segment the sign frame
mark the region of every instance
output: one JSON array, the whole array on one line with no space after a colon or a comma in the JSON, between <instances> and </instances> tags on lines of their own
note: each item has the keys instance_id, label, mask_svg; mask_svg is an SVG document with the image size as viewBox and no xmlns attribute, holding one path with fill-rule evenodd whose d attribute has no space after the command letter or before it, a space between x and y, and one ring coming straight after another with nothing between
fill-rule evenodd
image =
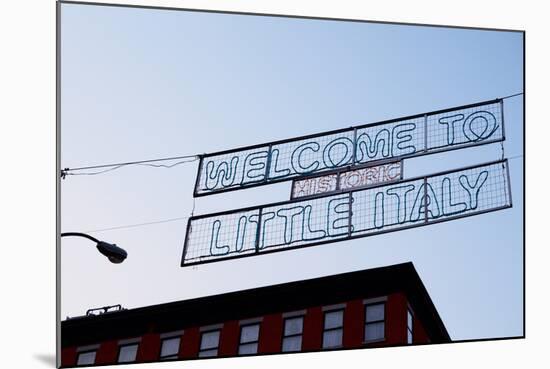
<instances>
[{"instance_id":1,"label":"sign frame","mask_svg":"<svg viewBox=\"0 0 550 369\"><path fill-rule=\"evenodd\" d=\"M410 224L394 228L384 229L364 234L358 234L354 235L350 233L345 237L333 239L327 239L300 245L290 246L282 248L265 249L261 251L256 247L255 253L246 253L205 260L185 262L185 257L187 252L189 235L192 230L191 222L194 220L254 210L259 210L261 216L263 208L285 205L312 199L298 198L284 201L223 211L195 216L189 218L187 224L180 267L185 267L244 258L310 247L325 244L351 240L420 227L455 220L506 209L513 208L508 158L453 169L421 176L410 178L399 182L404 182L422 180L426 181L430 177L435 177L460 171L472 169L497 164L503 164L507 183L506 185L507 205L460 214L454 215L444 218L425 220L414 224ZM355 189L343 191L339 194L348 193L351 197L353 192L361 191L365 189ZM318 198L334 196L335 193L316 195L314 198ZM391 183L385 183L370 186L369 189L386 186ZM350 226L352 217L350 215Z\"/></svg>"},{"instance_id":2,"label":"sign frame","mask_svg":"<svg viewBox=\"0 0 550 369\"><path fill-rule=\"evenodd\" d=\"M370 123L344 128L270 142L240 147L232 149L203 154L198 155L199 161L194 189L193 192L193 197L200 197L261 186L271 184L284 182L310 175L325 173L335 169L324 169L308 174L269 179L266 175L262 181L252 182L244 185L215 189L204 192L199 192L199 188L202 170L205 159L216 156L230 154L241 151L263 148L268 148L270 153L272 146L330 135L352 131L355 135L358 129L370 128L385 124L395 123L401 121L424 118L424 148L420 148L414 153L386 158L379 160L373 160L363 164L373 165L386 160L401 161L406 158L411 158L451 151L490 144L505 141L505 131L503 115L504 115L503 98L497 98L476 103L448 108L439 110ZM487 105L500 103L501 115L502 134L500 138L485 140L477 142L469 142L450 145L432 149L428 149L427 128L426 130L428 116L446 113L454 111ZM271 156L268 154L266 164L266 173L269 173L270 167ZM354 151L353 156L353 163L347 166L354 167L358 166Z\"/></svg>"}]
</instances>

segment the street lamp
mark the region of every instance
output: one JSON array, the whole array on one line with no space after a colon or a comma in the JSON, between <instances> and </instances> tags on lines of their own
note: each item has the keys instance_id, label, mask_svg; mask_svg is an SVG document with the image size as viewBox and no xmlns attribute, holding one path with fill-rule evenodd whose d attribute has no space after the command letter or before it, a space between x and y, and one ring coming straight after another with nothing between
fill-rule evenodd
<instances>
[{"instance_id":1,"label":"street lamp","mask_svg":"<svg viewBox=\"0 0 550 369\"><path fill-rule=\"evenodd\" d=\"M125 260L127 256L127 252L123 249L119 247L115 244L111 244L97 239L89 235L83 233L77 232L68 232L64 233L61 233L61 237L65 237L69 236L80 237L86 238L96 243L97 248L99 252L106 256L112 263L121 263Z\"/></svg>"}]
</instances>

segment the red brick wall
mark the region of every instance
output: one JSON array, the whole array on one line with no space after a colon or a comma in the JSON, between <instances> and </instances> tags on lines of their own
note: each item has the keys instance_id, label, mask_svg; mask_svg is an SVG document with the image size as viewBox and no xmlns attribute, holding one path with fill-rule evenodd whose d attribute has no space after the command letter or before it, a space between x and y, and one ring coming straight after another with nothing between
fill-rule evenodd
<instances>
[{"instance_id":1,"label":"red brick wall","mask_svg":"<svg viewBox=\"0 0 550 369\"><path fill-rule=\"evenodd\" d=\"M198 354L200 343L200 332L198 327L194 327L192 328L187 328L184 330L184 334L180 342L180 347L179 358L194 358L198 356Z\"/></svg>"},{"instance_id":2,"label":"red brick wall","mask_svg":"<svg viewBox=\"0 0 550 369\"><path fill-rule=\"evenodd\" d=\"M395 293L387 296L385 311L385 335L386 337L385 344L389 345L406 344L407 340L407 303L406 296L402 293Z\"/></svg>"},{"instance_id":3,"label":"red brick wall","mask_svg":"<svg viewBox=\"0 0 550 369\"><path fill-rule=\"evenodd\" d=\"M66 347L68 348L63 348L61 351L61 366L63 367L76 365L77 358L77 354L76 347Z\"/></svg>"},{"instance_id":4,"label":"red brick wall","mask_svg":"<svg viewBox=\"0 0 550 369\"><path fill-rule=\"evenodd\" d=\"M229 321L224 324L221 332L220 337L219 356L232 356L237 355L239 342L240 330L239 321Z\"/></svg>"},{"instance_id":5,"label":"red brick wall","mask_svg":"<svg viewBox=\"0 0 550 369\"><path fill-rule=\"evenodd\" d=\"M95 364L112 364L117 362L118 348L118 340L112 340L110 341L102 342L96 354Z\"/></svg>"},{"instance_id":6,"label":"red brick wall","mask_svg":"<svg viewBox=\"0 0 550 369\"><path fill-rule=\"evenodd\" d=\"M307 309L305 319L304 317L303 337L302 350L306 351L311 350L317 350L321 349L322 345L323 316L322 308L320 307L315 307Z\"/></svg>"},{"instance_id":7,"label":"red brick wall","mask_svg":"<svg viewBox=\"0 0 550 369\"><path fill-rule=\"evenodd\" d=\"M403 345L407 343L407 300L404 293L394 293L387 296L385 303L385 341L372 343L367 345L377 347L391 345ZM363 346L365 318L365 308L362 298L346 302L344 313L343 342L344 348L354 348ZM278 313L264 316L261 323L258 350L259 354L281 352L281 347L283 331L283 313ZM304 320L302 351L308 351L322 350L323 316L322 306L307 308ZM239 322L235 320L224 323L220 337L219 356L236 356L238 352L240 329ZM148 333L143 335L138 350L136 361L143 362L158 361L160 356L160 335L156 333ZM184 329L180 344L179 359L197 358L200 344L200 332L198 327ZM96 364L109 364L116 363L118 354L118 344L116 340L102 342L96 356ZM426 343L430 342L426 331L421 322L414 315L413 326L413 343ZM76 347L62 348L61 366L76 366L77 356Z\"/></svg>"},{"instance_id":8,"label":"red brick wall","mask_svg":"<svg viewBox=\"0 0 550 369\"><path fill-rule=\"evenodd\" d=\"M362 299L358 299L347 302L344 312L343 347L350 348L359 347L363 344L364 328L364 307Z\"/></svg>"},{"instance_id":9,"label":"red brick wall","mask_svg":"<svg viewBox=\"0 0 550 369\"><path fill-rule=\"evenodd\" d=\"M261 324L260 331L260 338L259 342L258 353L276 353L281 351L281 347L283 328L283 319L281 313L278 313L265 316Z\"/></svg>"},{"instance_id":10,"label":"red brick wall","mask_svg":"<svg viewBox=\"0 0 550 369\"><path fill-rule=\"evenodd\" d=\"M158 361L160 354L160 335L157 333L148 333L143 335L139 346L136 360L137 362Z\"/></svg>"}]
</instances>

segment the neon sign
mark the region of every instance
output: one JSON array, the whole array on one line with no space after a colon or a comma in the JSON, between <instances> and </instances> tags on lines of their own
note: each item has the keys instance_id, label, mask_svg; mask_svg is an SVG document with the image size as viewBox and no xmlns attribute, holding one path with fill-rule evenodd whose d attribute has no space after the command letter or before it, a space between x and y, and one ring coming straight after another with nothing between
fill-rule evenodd
<instances>
[{"instance_id":1,"label":"neon sign","mask_svg":"<svg viewBox=\"0 0 550 369\"><path fill-rule=\"evenodd\" d=\"M406 180L390 184L386 183L363 189L354 189L330 195L324 195L310 199L298 199L255 207L193 217L189 219L182 260L182 266L255 255L351 239L431 224L508 208L512 206L508 165L507 159Z\"/></svg>"},{"instance_id":2,"label":"neon sign","mask_svg":"<svg viewBox=\"0 0 550 369\"><path fill-rule=\"evenodd\" d=\"M292 181L291 199L308 197L340 191L344 191L352 189L364 188L379 184L393 182L397 181L402 179L402 161L395 163L388 163L357 169L340 171L333 173L307 177L301 177Z\"/></svg>"},{"instance_id":3,"label":"neon sign","mask_svg":"<svg viewBox=\"0 0 550 369\"><path fill-rule=\"evenodd\" d=\"M378 161L399 160L407 158L497 142L504 140L504 128L502 116L502 99L427 113L302 137L241 148L201 156L194 195L199 196L279 182L349 166L371 165Z\"/></svg>"}]
</instances>

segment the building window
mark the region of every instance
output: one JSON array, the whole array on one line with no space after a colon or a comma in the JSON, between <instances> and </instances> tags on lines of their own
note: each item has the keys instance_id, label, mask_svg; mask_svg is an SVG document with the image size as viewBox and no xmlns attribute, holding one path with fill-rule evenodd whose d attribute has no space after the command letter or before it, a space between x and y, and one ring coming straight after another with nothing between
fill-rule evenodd
<instances>
[{"instance_id":1,"label":"building window","mask_svg":"<svg viewBox=\"0 0 550 369\"><path fill-rule=\"evenodd\" d=\"M300 351L302 346L303 320L303 316L298 317L288 318L284 320L284 327L282 347L282 352L291 352Z\"/></svg>"},{"instance_id":2,"label":"building window","mask_svg":"<svg viewBox=\"0 0 550 369\"><path fill-rule=\"evenodd\" d=\"M241 325L240 333L240 337L238 355L245 355L256 354L258 351L258 344L259 338L260 324Z\"/></svg>"},{"instance_id":3,"label":"building window","mask_svg":"<svg viewBox=\"0 0 550 369\"><path fill-rule=\"evenodd\" d=\"M344 310L334 310L325 312L324 317L323 342L323 348L329 348L338 347L342 345L343 330L343 318Z\"/></svg>"},{"instance_id":4,"label":"building window","mask_svg":"<svg viewBox=\"0 0 550 369\"><path fill-rule=\"evenodd\" d=\"M118 360L116 361L119 363L125 363L132 362L136 361L138 346L137 342L136 344L131 344L123 345L119 346Z\"/></svg>"},{"instance_id":5,"label":"building window","mask_svg":"<svg viewBox=\"0 0 550 369\"><path fill-rule=\"evenodd\" d=\"M80 352L78 355L77 364L77 366L88 365L92 365L95 363L96 351L95 350L93 351Z\"/></svg>"},{"instance_id":6,"label":"building window","mask_svg":"<svg viewBox=\"0 0 550 369\"><path fill-rule=\"evenodd\" d=\"M169 338L162 339L161 343L161 347L160 360L166 360L177 359L180 345L180 337L171 337Z\"/></svg>"},{"instance_id":7,"label":"building window","mask_svg":"<svg viewBox=\"0 0 550 369\"><path fill-rule=\"evenodd\" d=\"M407 309L407 344L412 344L413 342L413 317L412 313L410 309Z\"/></svg>"},{"instance_id":8,"label":"building window","mask_svg":"<svg viewBox=\"0 0 550 369\"><path fill-rule=\"evenodd\" d=\"M199 357L212 357L217 356L218 352L219 341L220 335L220 330L216 330L212 331L207 331L202 333L201 338L199 354Z\"/></svg>"},{"instance_id":9,"label":"building window","mask_svg":"<svg viewBox=\"0 0 550 369\"><path fill-rule=\"evenodd\" d=\"M385 303L378 303L374 304L367 304L365 307L365 342L383 340L385 337L385 312L384 314L385 307Z\"/></svg>"}]
</instances>

